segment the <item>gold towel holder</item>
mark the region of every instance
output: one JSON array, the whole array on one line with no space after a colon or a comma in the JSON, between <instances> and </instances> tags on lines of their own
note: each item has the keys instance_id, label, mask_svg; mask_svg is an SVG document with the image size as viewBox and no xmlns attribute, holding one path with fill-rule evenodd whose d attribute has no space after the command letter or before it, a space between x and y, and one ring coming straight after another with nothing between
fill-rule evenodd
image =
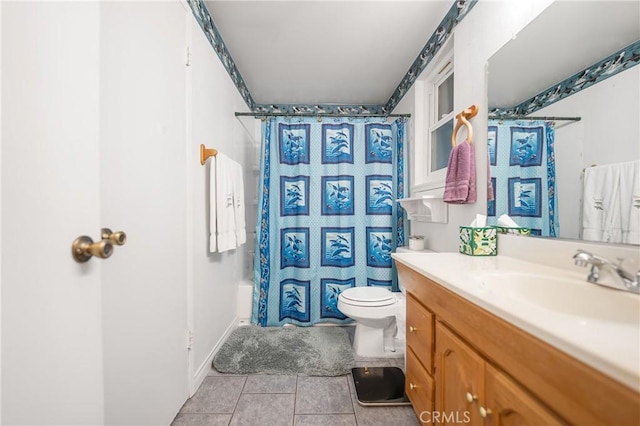
<instances>
[{"instance_id":1,"label":"gold towel holder","mask_svg":"<svg viewBox=\"0 0 640 426\"><path fill-rule=\"evenodd\" d=\"M473 130L471 125L468 120L478 114L478 106L474 104L460 113L456 115L457 122L452 135L451 141L452 147L456 147L456 139L458 131L464 124L467 130L467 141L471 144L473 140Z\"/></svg>"},{"instance_id":2,"label":"gold towel holder","mask_svg":"<svg viewBox=\"0 0 640 426\"><path fill-rule=\"evenodd\" d=\"M210 149L206 148L204 144L200 144L200 161L201 165L205 165L207 159L213 156L216 156L218 152L217 150L212 148Z\"/></svg>"}]
</instances>

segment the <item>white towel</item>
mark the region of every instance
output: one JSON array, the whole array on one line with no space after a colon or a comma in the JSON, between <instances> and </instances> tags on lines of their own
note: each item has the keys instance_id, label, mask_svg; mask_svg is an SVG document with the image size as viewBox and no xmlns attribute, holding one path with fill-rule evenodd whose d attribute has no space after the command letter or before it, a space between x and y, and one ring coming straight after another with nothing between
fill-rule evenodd
<instances>
[{"instance_id":1,"label":"white towel","mask_svg":"<svg viewBox=\"0 0 640 426\"><path fill-rule=\"evenodd\" d=\"M242 165L234 161L233 195L234 199L235 231L236 237L236 245L239 246L246 243L245 205L244 188L244 174Z\"/></svg>"},{"instance_id":2,"label":"white towel","mask_svg":"<svg viewBox=\"0 0 640 426\"><path fill-rule=\"evenodd\" d=\"M640 161L620 163L620 202L622 237L622 242L626 244L640 244Z\"/></svg>"},{"instance_id":3,"label":"white towel","mask_svg":"<svg viewBox=\"0 0 640 426\"><path fill-rule=\"evenodd\" d=\"M216 180L215 184L216 190L216 210L215 210L217 226L217 252L223 252L236 248L236 226L234 194L235 163L224 154L218 152L215 159L216 163Z\"/></svg>"},{"instance_id":4,"label":"white towel","mask_svg":"<svg viewBox=\"0 0 640 426\"><path fill-rule=\"evenodd\" d=\"M216 162L214 157L209 162L210 166L209 205L210 203L209 219L210 225L209 248L210 252L217 252L217 222L216 218L217 214L216 191Z\"/></svg>"},{"instance_id":5,"label":"white towel","mask_svg":"<svg viewBox=\"0 0 640 426\"><path fill-rule=\"evenodd\" d=\"M620 189L620 179L621 169L616 165L606 165L587 168L584 173L583 216L583 240L616 243L622 242L621 206L619 193Z\"/></svg>"}]
</instances>

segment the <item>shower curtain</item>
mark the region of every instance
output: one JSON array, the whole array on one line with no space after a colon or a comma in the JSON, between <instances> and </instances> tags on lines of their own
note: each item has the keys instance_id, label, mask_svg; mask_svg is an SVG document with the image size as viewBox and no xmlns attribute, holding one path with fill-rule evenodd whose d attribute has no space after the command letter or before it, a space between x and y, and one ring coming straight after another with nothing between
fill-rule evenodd
<instances>
[{"instance_id":1,"label":"shower curtain","mask_svg":"<svg viewBox=\"0 0 640 426\"><path fill-rule=\"evenodd\" d=\"M488 224L496 226L499 215L507 214L521 227L531 228L531 235L559 236L559 225L557 219L557 197L555 169L554 140L555 136L554 123L549 121L505 120L488 120L488 145L491 179L494 190L494 200L488 202Z\"/></svg>"},{"instance_id":2,"label":"shower curtain","mask_svg":"<svg viewBox=\"0 0 640 426\"><path fill-rule=\"evenodd\" d=\"M337 309L338 296L343 290L357 286L379 286L398 290L390 254L396 246L405 245L404 212L395 200L404 196L405 168L405 119L401 118L392 123L373 118L294 118L276 117L263 122L260 191L257 220L252 323L264 326L277 326L289 323L306 326L322 323L343 323L351 321Z\"/></svg>"}]
</instances>

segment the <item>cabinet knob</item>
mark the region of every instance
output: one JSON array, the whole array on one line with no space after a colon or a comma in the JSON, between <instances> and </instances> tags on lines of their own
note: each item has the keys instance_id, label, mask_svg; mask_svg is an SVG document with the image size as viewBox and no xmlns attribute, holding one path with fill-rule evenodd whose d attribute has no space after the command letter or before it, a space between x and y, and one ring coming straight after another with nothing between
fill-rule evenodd
<instances>
[{"instance_id":1,"label":"cabinet knob","mask_svg":"<svg viewBox=\"0 0 640 426\"><path fill-rule=\"evenodd\" d=\"M412 383L409 384L410 390L413 390L417 388L418 386Z\"/></svg>"},{"instance_id":2,"label":"cabinet knob","mask_svg":"<svg viewBox=\"0 0 640 426\"><path fill-rule=\"evenodd\" d=\"M482 418L485 418L492 414L492 411L488 408L482 407L482 405L479 409L479 413Z\"/></svg>"},{"instance_id":3,"label":"cabinet knob","mask_svg":"<svg viewBox=\"0 0 640 426\"><path fill-rule=\"evenodd\" d=\"M465 395L467 402L471 403L477 400L477 395L473 394L469 392L468 391Z\"/></svg>"},{"instance_id":4,"label":"cabinet knob","mask_svg":"<svg viewBox=\"0 0 640 426\"><path fill-rule=\"evenodd\" d=\"M409 330L410 332L414 332L418 330L416 327L410 326L409 325Z\"/></svg>"}]
</instances>

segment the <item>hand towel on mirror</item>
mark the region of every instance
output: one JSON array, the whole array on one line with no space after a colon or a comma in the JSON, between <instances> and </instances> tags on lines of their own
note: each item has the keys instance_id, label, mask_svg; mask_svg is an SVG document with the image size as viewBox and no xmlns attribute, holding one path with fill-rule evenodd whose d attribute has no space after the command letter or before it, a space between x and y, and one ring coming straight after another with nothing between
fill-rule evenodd
<instances>
[{"instance_id":1,"label":"hand towel on mirror","mask_svg":"<svg viewBox=\"0 0 640 426\"><path fill-rule=\"evenodd\" d=\"M620 192L622 243L640 245L640 161L634 161L621 164L620 181Z\"/></svg>"},{"instance_id":2,"label":"hand towel on mirror","mask_svg":"<svg viewBox=\"0 0 640 426\"><path fill-rule=\"evenodd\" d=\"M589 241L596 241L614 243L622 243L622 229L620 195L620 180L621 168L617 165L604 165L600 166L590 167L585 170L583 184L583 194L582 239Z\"/></svg>"}]
</instances>

